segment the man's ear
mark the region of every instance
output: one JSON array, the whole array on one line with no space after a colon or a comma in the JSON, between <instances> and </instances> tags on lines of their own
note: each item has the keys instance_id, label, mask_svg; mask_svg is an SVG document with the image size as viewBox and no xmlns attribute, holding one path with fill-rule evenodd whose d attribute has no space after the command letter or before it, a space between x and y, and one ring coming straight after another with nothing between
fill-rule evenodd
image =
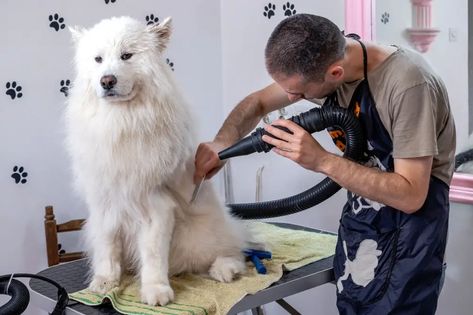
<instances>
[{"instance_id":1,"label":"man's ear","mask_svg":"<svg viewBox=\"0 0 473 315\"><path fill-rule=\"evenodd\" d=\"M341 65L337 64L332 64L334 65L329 66L325 76L325 80L330 82L339 81L343 79L344 73L344 69Z\"/></svg>"},{"instance_id":2,"label":"man's ear","mask_svg":"<svg viewBox=\"0 0 473 315\"><path fill-rule=\"evenodd\" d=\"M77 44L81 38L82 38L86 31L86 29L82 27L76 26L72 26L74 27L68 27L69 30L71 34L73 41L73 42Z\"/></svg>"},{"instance_id":3,"label":"man's ear","mask_svg":"<svg viewBox=\"0 0 473 315\"><path fill-rule=\"evenodd\" d=\"M162 51L167 47L171 33L172 29L171 24L171 17L166 17L164 21L158 24L153 24L148 26L147 29L150 32L155 34L157 38L159 47L159 50Z\"/></svg>"}]
</instances>

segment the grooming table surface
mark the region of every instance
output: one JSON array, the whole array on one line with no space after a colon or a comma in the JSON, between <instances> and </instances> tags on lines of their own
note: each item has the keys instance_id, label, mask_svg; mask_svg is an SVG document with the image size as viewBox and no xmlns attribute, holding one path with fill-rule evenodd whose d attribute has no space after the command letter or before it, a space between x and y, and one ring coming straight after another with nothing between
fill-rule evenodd
<instances>
[{"instance_id":1,"label":"grooming table surface","mask_svg":"<svg viewBox=\"0 0 473 315\"><path fill-rule=\"evenodd\" d=\"M290 272L285 272L280 280L276 282L269 287L253 295L248 295L232 307L228 314L236 314L277 300L329 282L334 281L333 269L332 264L333 260L332 256L299 268ZM86 277L89 271L86 258L48 268L38 273L38 274L52 279L62 285L69 292L75 292L83 289L87 287ZM53 309L57 299L57 289L48 283L35 279L31 279L29 283L31 290L31 303L42 309L49 311ZM71 300L66 314L88 314L92 315L107 314L120 314L109 304L91 307ZM285 228L308 231L316 233L321 233L334 234L327 232L291 224L281 223L273 223L276 225Z\"/></svg>"}]
</instances>

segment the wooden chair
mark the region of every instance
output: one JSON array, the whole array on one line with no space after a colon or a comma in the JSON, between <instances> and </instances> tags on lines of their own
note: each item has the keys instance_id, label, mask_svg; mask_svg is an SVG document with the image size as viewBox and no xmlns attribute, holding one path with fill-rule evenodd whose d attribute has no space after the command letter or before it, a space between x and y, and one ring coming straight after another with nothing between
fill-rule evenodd
<instances>
[{"instance_id":1,"label":"wooden chair","mask_svg":"<svg viewBox=\"0 0 473 315\"><path fill-rule=\"evenodd\" d=\"M61 249L61 245L58 241L58 233L66 232L77 231L81 230L82 226L86 219L82 219L72 220L64 223L58 224L56 222L55 217L52 206L45 206L45 217L44 223L45 231L48 266L56 265L60 263L65 262L72 261L84 257L84 252L75 252L67 253Z\"/></svg>"}]
</instances>

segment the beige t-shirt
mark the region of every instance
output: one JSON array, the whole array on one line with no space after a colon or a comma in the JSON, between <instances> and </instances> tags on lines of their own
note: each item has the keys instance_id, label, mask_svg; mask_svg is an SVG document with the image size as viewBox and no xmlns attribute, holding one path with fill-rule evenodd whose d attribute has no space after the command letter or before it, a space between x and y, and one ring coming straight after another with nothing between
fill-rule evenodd
<instances>
[{"instance_id":1,"label":"beige t-shirt","mask_svg":"<svg viewBox=\"0 0 473 315\"><path fill-rule=\"evenodd\" d=\"M368 73L368 82L381 120L393 143L393 158L410 158L426 156L433 156L432 175L449 184L454 170L454 158L456 142L455 127L446 89L442 81L427 62L416 52L403 48L399 48L380 65ZM338 98L341 106L347 107L355 89L359 82L343 84L338 91Z\"/></svg>"}]
</instances>

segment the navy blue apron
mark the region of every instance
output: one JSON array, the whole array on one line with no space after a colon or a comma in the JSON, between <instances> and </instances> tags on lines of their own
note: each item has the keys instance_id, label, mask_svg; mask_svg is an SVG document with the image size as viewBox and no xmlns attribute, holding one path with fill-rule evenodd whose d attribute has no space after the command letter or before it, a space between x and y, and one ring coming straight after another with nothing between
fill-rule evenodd
<instances>
[{"instance_id":1,"label":"navy blue apron","mask_svg":"<svg viewBox=\"0 0 473 315\"><path fill-rule=\"evenodd\" d=\"M401 314L405 315L418 314L426 315L435 313L437 302L441 287L441 279L447 234L449 207L449 186L431 175L427 198L422 208L413 214L407 214L388 206L372 201L350 192L341 216L334 264L337 292L337 306L340 314ZM378 168L387 172L394 172L394 163L392 153L393 147L392 140L384 127L376 109L376 105L370 91L367 79L367 55L365 46L360 42L363 49L364 63L364 79L359 83L349 104L349 109L353 110L360 120L367 138L366 157L365 165ZM333 128L329 131L337 146L343 150L346 144L342 131ZM328 97L325 106L339 106L335 93Z\"/></svg>"}]
</instances>

